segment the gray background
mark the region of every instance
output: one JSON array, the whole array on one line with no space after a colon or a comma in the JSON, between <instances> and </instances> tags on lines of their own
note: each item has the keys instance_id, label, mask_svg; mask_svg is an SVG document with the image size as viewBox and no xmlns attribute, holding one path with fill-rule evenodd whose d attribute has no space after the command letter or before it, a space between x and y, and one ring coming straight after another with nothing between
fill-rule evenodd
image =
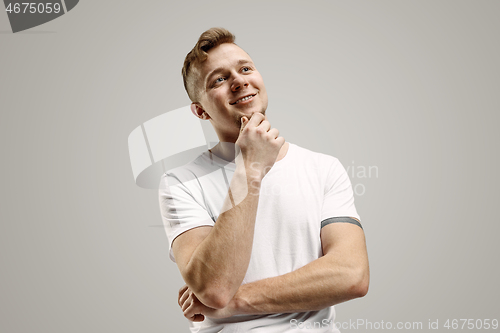
<instances>
[{"instance_id":1,"label":"gray background","mask_svg":"<svg viewBox=\"0 0 500 333\"><path fill-rule=\"evenodd\" d=\"M354 185L362 184L366 191L355 200L365 228L371 268L371 286L367 297L336 306L338 322L361 319L377 322L438 321L441 327L447 318L500 319L499 306L498 232L499 140L500 43L500 1L217 1L108 1L86 0L64 16L25 32L12 35L5 11L0 13L0 92L2 165L0 251L0 332L187 332L187 323L177 305L176 297L182 281L175 265L169 260L167 239L161 224L156 190L145 190L134 185L126 140L131 130L153 117L189 104L180 73L184 58L202 31L213 26L224 26L237 35L236 42L251 55L264 78L270 99L268 113L271 123L289 141L309 149L338 157L346 167L378 167L378 175L351 178Z\"/></svg>"}]
</instances>

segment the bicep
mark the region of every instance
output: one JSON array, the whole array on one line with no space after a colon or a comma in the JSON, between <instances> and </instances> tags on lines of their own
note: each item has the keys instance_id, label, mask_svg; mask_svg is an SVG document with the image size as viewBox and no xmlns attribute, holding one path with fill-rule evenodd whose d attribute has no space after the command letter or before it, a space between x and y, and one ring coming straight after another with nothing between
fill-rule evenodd
<instances>
[{"instance_id":1,"label":"bicep","mask_svg":"<svg viewBox=\"0 0 500 333\"><path fill-rule=\"evenodd\" d=\"M323 253L325 255L329 254L337 256L346 260L346 262L358 265L368 266L368 260L365 237L363 230L360 226L352 223L331 223L323 227L320 234Z\"/></svg>"},{"instance_id":2,"label":"bicep","mask_svg":"<svg viewBox=\"0 0 500 333\"><path fill-rule=\"evenodd\" d=\"M183 278L187 272L188 264L195 250L208 235L213 228L210 226L201 226L199 227L193 228L181 234L174 239L172 243L172 250L177 264Z\"/></svg>"}]
</instances>

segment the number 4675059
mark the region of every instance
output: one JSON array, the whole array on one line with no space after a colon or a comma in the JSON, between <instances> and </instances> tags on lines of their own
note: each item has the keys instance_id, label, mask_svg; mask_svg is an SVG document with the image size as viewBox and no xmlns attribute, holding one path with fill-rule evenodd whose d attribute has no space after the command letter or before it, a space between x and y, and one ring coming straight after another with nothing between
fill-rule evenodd
<instances>
[{"instance_id":1,"label":"number 4675059","mask_svg":"<svg viewBox=\"0 0 500 333\"><path fill-rule=\"evenodd\" d=\"M59 13L61 10L61 5L58 3L13 3L15 4L9 3L6 9L7 12L10 13L14 12L15 14L22 13L29 13L33 14L38 13L48 13L46 14L55 13Z\"/></svg>"}]
</instances>

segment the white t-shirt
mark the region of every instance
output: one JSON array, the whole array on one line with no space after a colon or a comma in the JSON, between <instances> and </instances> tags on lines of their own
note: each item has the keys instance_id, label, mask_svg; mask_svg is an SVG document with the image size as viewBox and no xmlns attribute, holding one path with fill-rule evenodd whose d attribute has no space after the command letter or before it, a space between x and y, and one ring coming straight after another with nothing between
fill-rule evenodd
<instances>
[{"instance_id":1,"label":"white t-shirt","mask_svg":"<svg viewBox=\"0 0 500 333\"><path fill-rule=\"evenodd\" d=\"M338 217L353 217L359 219L354 203L352 187L345 169L335 157L310 151L289 142L289 148L285 157L275 163L262 181L256 219L253 246L249 265L243 284L292 272L318 258L322 255L320 236L322 221ZM183 232L199 226L213 226L217 220L235 170L235 163L225 161L207 151L193 161L184 166L171 170L162 176L160 184L159 195L161 214L170 246L170 258L175 261L171 248L173 240ZM202 323L190 323L192 332L279 332L303 332L305 328L309 332L339 332L334 327L335 310L333 306L322 310L300 313L264 315L245 315L222 319L214 319L206 318Z\"/></svg>"}]
</instances>

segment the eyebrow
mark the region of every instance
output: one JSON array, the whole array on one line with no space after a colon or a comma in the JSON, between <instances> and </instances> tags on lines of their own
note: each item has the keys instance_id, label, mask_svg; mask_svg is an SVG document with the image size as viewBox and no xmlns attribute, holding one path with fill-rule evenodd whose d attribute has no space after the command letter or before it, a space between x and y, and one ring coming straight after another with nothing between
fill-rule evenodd
<instances>
[{"instance_id":1,"label":"eyebrow","mask_svg":"<svg viewBox=\"0 0 500 333\"><path fill-rule=\"evenodd\" d=\"M215 69L207 75L207 81L206 79L207 84L209 82L211 77L216 74L225 70L225 68L221 67L219 67ZM252 61L245 59L240 59L239 61L238 59L237 65L248 64L253 64Z\"/></svg>"}]
</instances>

